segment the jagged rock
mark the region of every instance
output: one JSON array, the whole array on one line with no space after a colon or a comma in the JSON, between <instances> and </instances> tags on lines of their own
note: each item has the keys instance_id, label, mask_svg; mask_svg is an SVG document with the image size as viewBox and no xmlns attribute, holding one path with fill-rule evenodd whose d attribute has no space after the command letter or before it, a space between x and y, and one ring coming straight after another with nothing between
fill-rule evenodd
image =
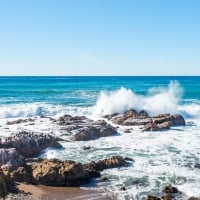
<instances>
[{"instance_id":1,"label":"jagged rock","mask_svg":"<svg viewBox=\"0 0 200 200\"><path fill-rule=\"evenodd\" d=\"M23 166L25 164L25 160L23 156L22 156L17 152L15 148L8 148L10 149L1 148L0 151L0 166L5 165L7 165L13 169L17 169L19 166Z\"/></svg>"},{"instance_id":2,"label":"jagged rock","mask_svg":"<svg viewBox=\"0 0 200 200\"><path fill-rule=\"evenodd\" d=\"M18 169L14 170L9 173L10 174L10 178L14 181L19 182L34 183L32 184L36 183L33 178L32 175L32 168L28 165L23 166L25 167L19 167Z\"/></svg>"},{"instance_id":3,"label":"jagged rock","mask_svg":"<svg viewBox=\"0 0 200 200\"><path fill-rule=\"evenodd\" d=\"M125 112L124 112L123 116L126 118L137 118L138 113L136 112L138 111L132 109L130 110L129 110Z\"/></svg>"},{"instance_id":4,"label":"jagged rock","mask_svg":"<svg viewBox=\"0 0 200 200\"><path fill-rule=\"evenodd\" d=\"M170 121L166 122L164 122L160 124L153 123L149 123L145 125L144 126L142 130L145 131L159 131L171 129L169 128L172 126L172 122Z\"/></svg>"},{"instance_id":5,"label":"jagged rock","mask_svg":"<svg viewBox=\"0 0 200 200\"><path fill-rule=\"evenodd\" d=\"M161 114L157 116L150 117L146 111L144 110L143 110L138 113L134 110L129 110L121 114L115 114L114 116L110 115L109 116L104 116L112 121L112 123L120 125L129 126L133 126L138 125L136 126L144 125L143 131L155 131L166 130L170 128L172 126L183 126L185 125L185 121L183 117L182 116L178 114L174 115L166 114Z\"/></svg>"},{"instance_id":6,"label":"jagged rock","mask_svg":"<svg viewBox=\"0 0 200 200\"><path fill-rule=\"evenodd\" d=\"M84 165L84 169L88 171L93 170L97 171L101 171L107 169L119 167L126 167L130 164L126 161L129 161L133 159L125 158L124 158L120 156L113 156L113 157L95 162L93 161Z\"/></svg>"},{"instance_id":7,"label":"jagged rock","mask_svg":"<svg viewBox=\"0 0 200 200\"><path fill-rule=\"evenodd\" d=\"M48 134L38 134L22 131L22 132L15 134L10 137L4 138L4 140L1 140L0 143L0 148L16 148L17 151L26 158L29 158L38 156L42 150L46 149L48 147L53 147L58 148L62 147L58 142L59 138L54 137Z\"/></svg>"},{"instance_id":8,"label":"jagged rock","mask_svg":"<svg viewBox=\"0 0 200 200\"><path fill-rule=\"evenodd\" d=\"M138 113L137 117L140 118L145 118L149 117L149 114L146 112L148 111L142 110Z\"/></svg>"},{"instance_id":9,"label":"jagged rock","mask_svg":"<svg viewBox=\"0 0 200 200\"><path fill-rule=\"evenodd\" d=\"M52 159L48 160L46 159L38 163L33 164L32 168L33 172L33 177L39 185L40 184L52 186L79 186L82 184L88 183L91 179L91 177L85 172L82 164L74 162L75 161L61 161L56 159Z\"/></svg>"},{"instance_id":10,"label":"jagged rock","mask_svg":"<svg viewBox=\"0 0 200 200\"><path fill-rule=\"evenodd\" d=\"M112 136L116 134L116 132L115 128L110 125L106 123L105 125L95 126L93 126L87 127L82 130L78 133L76 133L73 137L74 140L77 141L83 141L92 140L102 137Z\"/></svg>"},{"instance_id":11,"label":"jagged rock","mask_svg":"<svg viewBox=\"0 0 200 200\"><path fill-rule=\"evenodd\" d=\"M61 117L57 120L57 121L59 125L68 125L81 124L87 122L91 122L91 120L90 120L84 116L78 116L65 115Z\"/></svg>"}]
</instances>

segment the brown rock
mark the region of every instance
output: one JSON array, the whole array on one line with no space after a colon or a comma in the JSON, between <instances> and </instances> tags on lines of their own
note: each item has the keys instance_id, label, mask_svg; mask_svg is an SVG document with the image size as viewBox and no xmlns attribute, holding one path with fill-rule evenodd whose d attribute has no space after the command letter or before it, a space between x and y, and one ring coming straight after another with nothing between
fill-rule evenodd
<instances>
[{"instance_id":1,"label":"brown rock","mask_svg":"<svg viewBox=\"0 0 200 200\"><path fill-rule=\"evenodd\" d=\"M90 178L87 173L85 173L84 169L82 164L74 162L75 161L61 161L56 159L52 159L48 160L47 159L40 162L32 165L33 173L33 177L36 181L37 183L45 185L54 186L79 186L82 184L88 183L90 180Z\"/></svg>"},{"instance_id":2,"label":"brown rock","mask_svg":"<svg viewBox=\"0 0 200 200\"><path fill-rule=\"evenodd\" d=\"M160 124L156 124L155 122L153 123L149 123L145 125L144 124L143 131L161 131L170 129L171 125L172 127L172 122L170 121L166 122L164 122Z\"/></svg>"},{"instance_id":3,"label":"brown rock","mask_svg":"<svg viewBox=\"0 0 200 200\"><path fill-rule=\"evenodd\" d=\"M113 156L113 157L95 162L93 161L89 163L84 165L84 169L89 171L91 170L102 171L106 169L114 168L119 167L126 167L130 164L126 161L128 160L129 161L131 160L128 158L124 158L120 156Z\"/></svg>"}]
</instances>

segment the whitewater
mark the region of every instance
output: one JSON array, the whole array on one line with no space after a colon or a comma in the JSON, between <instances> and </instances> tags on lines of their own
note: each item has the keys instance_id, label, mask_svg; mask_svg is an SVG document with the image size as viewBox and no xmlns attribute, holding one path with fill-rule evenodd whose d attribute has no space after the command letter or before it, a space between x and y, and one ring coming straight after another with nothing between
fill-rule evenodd
<instances>
[{"instance_id":1,"label":"whitewater","mask_svg":"<svg viewBox=\"0 0 200 200\"><path fill-rule=\"evenodd\" d=\"M104 170L102 175L109 178L105 183L97 179L90 186L96 185L100 188L113 192L117 199L144 199L148 194L155 195L160 195L161 189L170 183L176 186L180 191L184 192L185 198L192 196L200 197L200 94L199 90L200 82L200 77L85 77L7 77L0 77L0 137L4 137L11 134L16 131L24 130L28 130L40 133L51 133L59 136L63 134L58 128L48 117L56 119L65 114L85 116L91 119L101 119L104 115L116 113L122 113L130 109L134 109L138 111L145 110L151 115L167 113L183 115L186 121L186 126L172 128L168 131L158 132L142 132L139 126L131 127L130 134L124 131L130 127L119 126L117 136L101 138L93 141L61 142L64 148L59 150L48 148L39 157L56 158L64 160L69 159L84 163L90 161L103 159L115 155L119 155L132 158L135 162L131 162L129 167L117 169ZM12 120L34 118L34 123L6 125L6 122ZM84 151L83 146L90 146L90 150ZM119 189L123 187L127 189L124 191ZM66 140L70 141L66 135Z\"/></svg>"}]
</instances>

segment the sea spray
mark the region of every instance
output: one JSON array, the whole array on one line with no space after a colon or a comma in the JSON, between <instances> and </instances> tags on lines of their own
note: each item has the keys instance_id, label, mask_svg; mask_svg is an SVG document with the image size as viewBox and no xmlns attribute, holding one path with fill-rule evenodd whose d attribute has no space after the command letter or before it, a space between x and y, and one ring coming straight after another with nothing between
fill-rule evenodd
<instances>
[{"instance_id":1,"label":"sea spray","mask_svg":"<svg viewBox=\"0 0 200 200\"><path fill-rule=\"evenodd\" d=\"M182 89L177 81L171 81L167 88L162 87L152 88L148 89L148 94L145 96L139 95L135 93L132 90L122 87L118 90L114 91L102 91L99 96L97 100L95 108L94 113L100 116L107 115L105 114L121 113L127 110L131 109L135 109L138 111L145 109L147 111L152 115L154 115L162 113L176 113L182 96Z\"/></svg>"}]
</instances>

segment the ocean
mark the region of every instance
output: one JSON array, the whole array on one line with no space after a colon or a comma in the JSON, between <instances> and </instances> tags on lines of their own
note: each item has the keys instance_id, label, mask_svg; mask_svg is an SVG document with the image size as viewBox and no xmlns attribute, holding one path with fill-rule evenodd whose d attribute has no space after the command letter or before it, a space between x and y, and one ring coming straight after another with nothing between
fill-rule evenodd
<instances>
[{"instance_id":1,"label":"ocean","mask_svg":"<svg viewBox=\"0 0 200 200\"><path fill-rule=\"evenodd\" d=\"M122 113L128 109L145 110L151 115L155 115L164 113L179 114L183 115L186 121L186 126L172 128L168 131L160 132L141 132L140 127L134 127L131 133L125 133L123 128L119 129L117 136L107 137L92 141L82 142L69 142L63 143L64 148L57 150L49 148L40 155L41 157L65 159L69 159L85 163L89 161L103 159L115 155L127 156L135 160L129 168L111 169L103 171L103 176L108 177L108 181L104 182L96 180L92 184L111 191L116 195L118 199L144 199L147 194L160 194L161 189L168 184L171 183L184 193L186 197L191 196L200 196L200 170L198 166L200 165L200 77L185 77L179 76L161 77L157 76L153 77L143 76L136 77L132 76L122 77L109 76L103 77L99 76L95 77L70 77L66 76L60 77L5 77L0 77L0 136L9 135L16 131L24 130L28 130L51 133L56 135L60 135L60 131L56 127L43 117L50 117L57 118L65 114L76 115L84 115L92 119L100 119L103 115L117 113ZM20 118L30 118L36 118L35 124L31 126L21 124L17 124L8 127L4 122ZM82 146L92 146L91 150L85 152ZM124 192L118 189L123 186L127 188Z\"/></svg>"}]
</instances>

